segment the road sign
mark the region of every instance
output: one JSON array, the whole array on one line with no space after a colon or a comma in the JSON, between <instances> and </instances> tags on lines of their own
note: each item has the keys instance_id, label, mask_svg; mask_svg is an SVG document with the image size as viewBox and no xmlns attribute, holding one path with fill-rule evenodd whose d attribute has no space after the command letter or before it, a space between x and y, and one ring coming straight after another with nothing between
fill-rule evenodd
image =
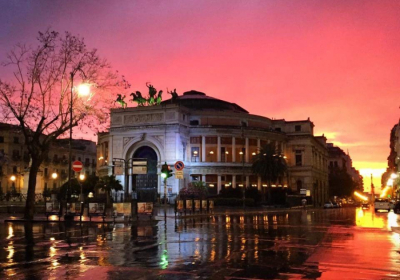
<instances>
[{"instance_id":1,"label":"road sign","mask_svg":"<svg viewBox=\"0 0 400 280\"><path fill-rule=\"evenodd\" d=\"M133 166L132 169L132 174L137 175L143 174L147 174L147 166Z\"/></svg>"},{"instance_id":2,"label":"road sign","mask_svg":"<svg viewBox=\"0 0 400 280\"><path fill-rule=\"evenodd\" d=\"M175 169L178 171L180 171L184 169L184 163L181 161L177 161L175 164Z\"/></svg>"},{"instance_id":3,"label":"road sign","mask_svg":"<svg viewBox=\"0 0 400 280\"><path fill-rule=\"evenodd\" d=\"M83 165L82 162L78 161L74 161L72 165L72 167L73 171L78 172L79 172L83 169Z\"/></svg>"},{"instance_id":4,"label":"road sign","mask_svg":"<svg viewBox=\"0 0 400 280\"><path fill-rule=\"evenodd\" d=\"M181 170L176 170L175 173L175 178L178 179L183 179L183 171Z\"/></svg>"},{"instance_id":5,"label":"road sign","mask_svg":"<svg viewBox=\"0 0 400 280\"><path fill-rule=\"evenodd\" d=\"M115 166L114 169L114 175L123 175L124 171L124 170L123 166Z\"/></svg>"}]
</instances>

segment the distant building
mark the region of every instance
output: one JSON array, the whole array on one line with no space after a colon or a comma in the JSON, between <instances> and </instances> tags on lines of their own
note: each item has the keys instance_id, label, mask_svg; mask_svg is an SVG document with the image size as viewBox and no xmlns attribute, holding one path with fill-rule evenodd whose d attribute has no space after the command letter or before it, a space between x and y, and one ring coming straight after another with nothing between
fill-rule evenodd
<instances>
[{"instance_id":1,"label":"distant building","mask_svg":"<svg viewBox=\"0 0 400 280\"><path fill-rule=\"evenodd\" d=\"M387 159L388 161L388 165L386 171L382 174L381 181L381 188L385 187L388 180L393 173L398 173L400 170L400 140L399 142L400 136L400 129L399 125L400 121L399 119L399 123L393 126L390 133L390 146L389 144L390 151L389 155Z\"/></svg>"},{"instance_id":2,"label":"distant building","mask_svg":"<svg viewBox=\"0 0 400 280\"><path fill-rule=\"evenodd\" d=\"M363 179L358 170L355 169L352 164L352 160L349 154L346 154L341 148L336 146L332 143L327 143L329 157L328 160L329 172L331 173L336 170L345 170L348 175L350 176L356 187L359 191L363 191Z\"/></svg>"},{"instance_id":3,"label":"distant building","mask_svg":"<svg viewBox=\"0 0 400 280\"><path fill-rule=\"evenodd\" d=\"M18 193L26 194L28 186L29 168L30 158L27 148L24 144L24 138L21 131L18 126L8 124L0 123L0 186L4 193L14 191ZM42 193L45 188L50 189L60 187L68 178L69 139L59 139L51 146L49 154L40 167L37 178L36 193ZM81 160L84 165L84 171L87 175L91 174L95 174L97 161L96 158L96 143L86 140L74 140L72 144L72 160ZM54 171L58 175L56 180L51 176Z\"/></svg>"},{"instance_id":4,"label":"distant building","mask_svg":"<svg viewBox=\"0 0 400 280\"><path fill-rule=\"evenodd\" d=\"M268 143L274 143L276 150L286 156L289 167L289 174L287 178L282 178L272 186L283 190L289 188L296 194L302 189L308 190L317 205L321 205L328 195L328 176L326 139L322 137L315 137L313 132L314 124L309 120L295 121L275 120L251 114L236 104L214 98L198 91L189 91L175 99L167 100L156 106L115 109L111 110L111 126L109 132L98 134L98 171L100 176L113 173L113 168L123 161L128 162L133 158L146 158L148 162L148 174L131 176L124 170L123 175L118 176L125 187L125 193L130 194L135 187L140 199L156 200L157 195L163 197L164 189L160 175L161 165L165 162L171 166L178 160L184 162L184 178L180 180L173 177L167 180L168 193L171 198L175 197L180 189L192 181L201 180L205 182L211 194L217 194L226 186L238 187L249 186L262 190L268 184L251 171L252 157L258 153L260 147Z\"/></svg>"}]
</instances>

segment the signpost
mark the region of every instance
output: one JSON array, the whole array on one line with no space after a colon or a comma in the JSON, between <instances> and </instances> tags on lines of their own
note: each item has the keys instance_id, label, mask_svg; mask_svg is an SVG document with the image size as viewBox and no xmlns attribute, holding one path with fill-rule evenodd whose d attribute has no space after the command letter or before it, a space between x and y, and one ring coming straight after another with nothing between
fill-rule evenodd
<instances>
[{"instance_id":1,"label":"signpost","mask_svg":"<svg viewBox=\"0 0 400 280\"><path fill-rule=\"evenodd\" d=\"M174 166L175 168L175 178L178 179L182 179L184 178L183 174L184 164L182 161L177 161Z\"/></svg>"},{"instance_id":2,"label":"signpost","mask_svg":"<svg viewBox=\"0 0 400 280\"><path fill-rule=\"evenodd\" d=\"M83 165L82 162L78 161L74 161L72 165L72 167L73 171L78 172L79 172L83 169Z\"/></svg>"},{"instance_id":3,"label":"signpost","mask_svg":"<svg viewBox=\"0 0 400 280\"><path fill-rule=\"evenodd\" d=\"M178 179L183 179L183 171L175 171L175 178Z\"/></svg>"},{"instance_id":4,"label":"signpost","mask_svg":"<svg viewBox=\"0 0 400 280\"><path fill-rule=\"evenodd\" d=\"M133 160L132 163L132 174L138 175L141 174L147 174L147 161L137 161Z\"/></svg>"}]
</instances>

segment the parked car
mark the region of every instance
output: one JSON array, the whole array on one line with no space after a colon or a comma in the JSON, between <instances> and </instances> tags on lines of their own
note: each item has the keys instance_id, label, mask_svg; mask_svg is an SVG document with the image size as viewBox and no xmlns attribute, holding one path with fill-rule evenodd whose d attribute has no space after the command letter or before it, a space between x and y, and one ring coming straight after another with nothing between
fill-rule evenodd
<instances>
[{"instance_id":1,"label":"parked car","mask_svg":"<svg viewBox=\"0 0 400 280\"><path fill-rule=\"evenodd\" d=\"M328 201L324 203L324 207L325 209L332 208L334 207L331 201Z\"/></svg>"},{"instance_id":2,"label":"parked car","mask_svg":"<svg viewBox=\"0 0 400 280\"><path fill-rule=\"evenodd\" d=\"M400 214L400 201L398 201L394 206L393 211L395 212L393 213Z\"/></svg>"},{"instance_id":3,"label":"parked car","mask_svg":"<svg viewBox=\"0 0 400 280\"><path fill-rule=\"evenodd\" d=\"M343 205L339 202L333 202L332 205L333 203L333 208L341 208L342 206Z\"/></svg>"},{"instance_id":4,"label":"parked car","mask_svg":"<svg viewBox=\"0 0 400 280\"><path fill-rule=\"evenodd\" d=\"M364 209L369 209L370 208L370 204L369 203L364 201L361 206L363 210Z\"/></svg>"},{"instance_id":5,"label":"parked car","mask_svg":"<svg viewBox=\"0 0 400 280\"><path fill-rule=\"evenodd\" d=\"M389 212L391 212L390 211L392 207L390 201L387 199L376 199L374 204L374 208L375 212L378 212L378 210L385 210Z\"/></svg>"}]
</instances>

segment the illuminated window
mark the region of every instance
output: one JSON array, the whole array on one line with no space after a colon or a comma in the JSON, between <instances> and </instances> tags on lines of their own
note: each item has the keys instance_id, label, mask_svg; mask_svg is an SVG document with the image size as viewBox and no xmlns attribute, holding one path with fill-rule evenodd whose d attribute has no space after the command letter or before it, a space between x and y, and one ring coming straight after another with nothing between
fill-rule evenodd
<instances>
[{"instance_id":1,"label":"illuminated window","mask_svg":"<svg viewBox=\"0 0 400 280\"><path fill-rule=\"evenodd\" d=\"M191 160L192 162L196 162L199 161L199 156L200 148L198 147L192 147L191 150Z\"/></svg>"}]
</instances>

